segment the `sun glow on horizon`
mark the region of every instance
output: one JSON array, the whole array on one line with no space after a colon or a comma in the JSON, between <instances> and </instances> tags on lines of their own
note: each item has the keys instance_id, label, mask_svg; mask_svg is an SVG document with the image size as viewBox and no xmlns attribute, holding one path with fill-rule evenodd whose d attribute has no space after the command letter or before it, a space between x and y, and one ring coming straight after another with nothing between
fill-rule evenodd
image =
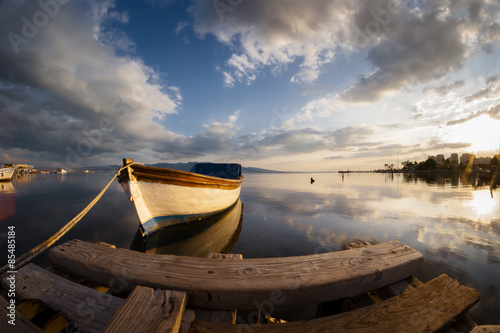
<instances>
[{"instance_id":1,"label":"sun glow on horizon","mask_svg":"<svg viewBox=\"0 0 500 333\"><path fill-rule=\"evenodd\" d=\"M471 144L469 151L475 153L481 151L481 152L490 151L496 153L498 153L500 142L500 120L496 119L493 119L486 115L481 116L473 119L461 124L455 125L453 134L449 135L448 140L456 140L462 142Z\"/></svg>"},{"instance_id":2,"label":"sun glow on horizon","mask_svg":"<svg viewBox=\"0 0 500 333\"><path fill-rule=\"evenodd\" d=\"M500 202L499 202L498 198L492 198L489 190L478 190L472 192L472 199L469 203L469 206L476 211L477 215L476 217L479 221L486 222L490 222L491 218L487 218L493 216L495 211L498 211Z\"/></svg>"}]
</instances>

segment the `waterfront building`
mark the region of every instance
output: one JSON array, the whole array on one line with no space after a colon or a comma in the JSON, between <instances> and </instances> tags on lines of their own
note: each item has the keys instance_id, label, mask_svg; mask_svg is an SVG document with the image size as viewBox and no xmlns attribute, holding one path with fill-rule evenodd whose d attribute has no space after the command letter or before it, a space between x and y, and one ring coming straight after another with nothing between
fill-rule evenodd
<instances>
[{"instance_id":1,"label":"waterfront building","mask_svg":"<svg viewBox=\"0 0 500 333\"><path fill-rule=\"evenodd\" d=\"M435 159L438 165L443 165L444 163L444 156L443 154L439 154L435 157L437 158Z\"/></svg>"},{"instance_id":2,"label":"waterfront building","mask_svg":"<svg viewBox=\"0 0 500 333\"><path fill-rule=\"evenodd\" d=\"M461 155L460 159L460 163L466 165L468 165L470 160L473 155L469 154L470 153L465 153Z\"/></svg>"}]
</instances>

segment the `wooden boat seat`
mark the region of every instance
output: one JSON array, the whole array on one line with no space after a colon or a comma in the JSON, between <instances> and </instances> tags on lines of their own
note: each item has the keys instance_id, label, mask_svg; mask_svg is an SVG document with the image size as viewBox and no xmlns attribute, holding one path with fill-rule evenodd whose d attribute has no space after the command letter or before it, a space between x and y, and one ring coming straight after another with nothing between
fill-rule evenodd
<instances>
[{"instance_id":1,"label":"wooden boat seat","mask_svg":"<svg viewBox=\"0 0 500 333\"><path fill-rule=\"evenodd\" d=\"M358 249L295 257L231 260L224 260L141 253L125 249L115 249L77 240L72 240L54 248L49 252L49 257L54 267L70 274L80 276L89 281L109 287L112 292L117 293L123 292L130 293L136 285L146 286L168 290L187 291L189 307L224 310L245 309L254 309L263 302L272 302L277 305L288 305L323 302L356 295L401 280L418 272L425 259L422 254L398 241L392 241Z\"/></svg>"}]
</instances>

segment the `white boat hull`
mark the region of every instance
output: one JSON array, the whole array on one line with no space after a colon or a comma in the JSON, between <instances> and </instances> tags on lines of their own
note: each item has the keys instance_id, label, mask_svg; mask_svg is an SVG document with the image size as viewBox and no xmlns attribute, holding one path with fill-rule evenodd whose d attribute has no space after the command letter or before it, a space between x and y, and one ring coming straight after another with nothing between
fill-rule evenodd
<instances>
[{"instance_id":1,"label":"white boat hull","mask_svg":"<svg viewBox=\"0 0 500 333\"><path fill-rule=\"evenodd\" d=\"M169 226L201 219L224 210L239 200L241 180L231 180L174 170L140 166L132 166L128 168L128 177L121 176L120 182L134 204L141 224L141 229L144 235L148 236L157 231ZM156 172L152 176L149 171Z\"/></svg>"},{"instance_id":2,"label":"white boat hull","mask_svg":"<svg viewBox=\"0 0 500 333\"><path fill-rule=\"evenodd\" d=\"M17 168L15 167L11 167L9 168L1 168L0 171L0 181L10 181Z\"/></svg>"}]
</instances>

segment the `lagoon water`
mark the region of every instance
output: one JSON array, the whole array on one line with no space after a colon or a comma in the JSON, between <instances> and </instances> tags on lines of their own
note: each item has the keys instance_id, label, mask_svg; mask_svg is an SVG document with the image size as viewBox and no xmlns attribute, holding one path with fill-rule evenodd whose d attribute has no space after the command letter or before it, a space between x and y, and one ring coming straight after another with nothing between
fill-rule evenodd
<instances>
[{"instance_id":1,"label":"lagoon water","mask_svg":"<svg viewBox=\"0 0 500 333\"><path fill-rule=\"evenodd\" d=\"M343 243L361 240L377 243L396 239L420 251L425 257L425 264L416 277L425 282L444 273L481 292L481 301L469 311L469 316L479 324L500 324L500 196L500 189L493 190L493 199L488 188L474 188L464 179L457 176L434 176L426 178L396 174L353 174L321 173L316 174L294 173L277 174L245 174L240 205L203 225L197 224L180 228L167 235L145 242L137 235L138 220L133 206L116 181L91 211L56 244L76 238L92 242L105 242L126 248L187 255L204 255L203 251L226 251L243 254L244 258L291 256L341 250ZM66 175L47 174L24 175L8 183L0 183L0 262L4 266L7 260L7 234L9 226L15 226L17 257L47 239L80 212L114 176L109 173L83 174L70 173ZM49 264L46 252L33 261L42 266ZM310 185L310 177L316 180Z\"/></svg>"}]
</instances>

